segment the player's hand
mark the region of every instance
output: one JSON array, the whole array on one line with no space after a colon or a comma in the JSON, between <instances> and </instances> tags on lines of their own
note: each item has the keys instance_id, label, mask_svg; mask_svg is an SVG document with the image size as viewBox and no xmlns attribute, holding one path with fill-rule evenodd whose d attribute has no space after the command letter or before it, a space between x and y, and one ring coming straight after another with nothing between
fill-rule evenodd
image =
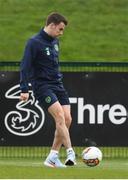
<instances>
[{"instance_id":1,"label":"player's hand","mask_svg":"<svg viewBox=\"0 0 128 180\"><path fill-rule=\"evenodd\" d=\"M29 98L29 93L21 93L20 96L20 100L26 102Z\"/></svg>"}]
</instances>

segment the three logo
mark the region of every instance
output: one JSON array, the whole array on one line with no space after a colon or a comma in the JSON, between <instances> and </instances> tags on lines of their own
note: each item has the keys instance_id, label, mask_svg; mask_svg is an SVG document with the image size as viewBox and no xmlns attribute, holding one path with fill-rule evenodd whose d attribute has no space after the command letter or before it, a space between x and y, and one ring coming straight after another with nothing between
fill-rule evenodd
<instances>
[{"instance_id":1,"label":"three logo","mask_svg":"<svg viewBox=\"0 0 128 180\"><path fill-rule=\"evenodd\" d=\"M18 101L15 107L17 109L7 113L5 117L5 125L9 132L10 132L13 134L20 136L28 136L34 134L39 131L42 127L44 123L45 116L44 112L40 106L38 105L38 101L34 99L33 92L31 91L29 92L30 96L29 100L27 102L19 101L19 95L20 91L19 89L20 85L15 85L15 86L11 88L5 93L5 97L8 99L18 99Z\"/></svg>"}]
</instances>

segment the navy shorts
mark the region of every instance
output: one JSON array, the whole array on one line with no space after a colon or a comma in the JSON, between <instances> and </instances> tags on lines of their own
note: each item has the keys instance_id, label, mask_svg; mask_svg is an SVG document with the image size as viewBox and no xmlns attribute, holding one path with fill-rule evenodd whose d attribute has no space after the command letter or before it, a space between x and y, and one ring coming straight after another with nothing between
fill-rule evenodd
<instances>
[{"instance_id":1,"label":"navy shorts","mask_svg":"<svg viewBox=\"0 0 128 180\"><path fill-rule=\"evenodd\" d=\"M58 102L62 105L68 105L70 104L69 99L68 93L67 92L63 86L62 82L61 84L47 84L40 87L36 93L37 95L36 99L39 101L39 105L43 108L47 110L49 107L57 101L60 101Z\"/></svg>"}]
</instances>

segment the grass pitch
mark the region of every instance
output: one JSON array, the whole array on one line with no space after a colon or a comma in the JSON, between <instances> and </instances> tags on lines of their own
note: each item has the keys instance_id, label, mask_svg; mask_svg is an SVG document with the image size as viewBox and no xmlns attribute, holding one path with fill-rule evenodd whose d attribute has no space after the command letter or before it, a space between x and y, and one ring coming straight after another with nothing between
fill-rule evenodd
<instances>
[{"instance_id":1,"label":"grass pitch","mask_svg":"<svg viewBox=\"0 0 128 180\"><path fill-rule=\"evenodd\" d=\"M46 15L53 11L57 11L63 14L67 17L69 21L69 25L66 29L63 38L61 38L61 48L60 59L63 61L67 60L84 61L128 61L128 37L127 39L128 32L128 0L21 0L0 0L0 60L3 61L14 60L19 61L22 57L24 47L27 39L39 31L42 26L44 26Z\"/></svg>"},{"instance_id":2,"label":"grass pitch","mask_svg":"<svg viewBox=\"0 0 128 180\"><path fill-rule=\"evenodd\" d=\"M101 163L98 166L94 167L88 167L80 160L77 161L77 165L74 167L69 167L61 169L53 168L48 168L43 165L43 163L42 159L31 158L25 159L21 158L21 159L14 158L16 159L2 158L0 160L0 178L3 179L124 179L128 178L128 159L103 159Z\"/></svg>"}]
</instances>

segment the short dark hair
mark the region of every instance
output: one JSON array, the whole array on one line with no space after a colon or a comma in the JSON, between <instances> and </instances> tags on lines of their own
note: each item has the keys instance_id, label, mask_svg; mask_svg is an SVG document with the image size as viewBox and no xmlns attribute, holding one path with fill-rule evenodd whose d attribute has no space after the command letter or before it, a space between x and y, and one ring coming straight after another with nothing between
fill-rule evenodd
<instances>
[{"instance_id":1,"label":"short dark hair","mask_svg":"<svg viewBox=\"0 0 128 180\"><path fill-rule=\"evenodd\" d=\"M56 24L56 25L61 23L62 21L66 26L68 23L68 22L66 18L62 15L56 12L52 12L54 13L49 14L46 20L46 26L47 26L52 23Z\"/></svg>"}]
</instances>

